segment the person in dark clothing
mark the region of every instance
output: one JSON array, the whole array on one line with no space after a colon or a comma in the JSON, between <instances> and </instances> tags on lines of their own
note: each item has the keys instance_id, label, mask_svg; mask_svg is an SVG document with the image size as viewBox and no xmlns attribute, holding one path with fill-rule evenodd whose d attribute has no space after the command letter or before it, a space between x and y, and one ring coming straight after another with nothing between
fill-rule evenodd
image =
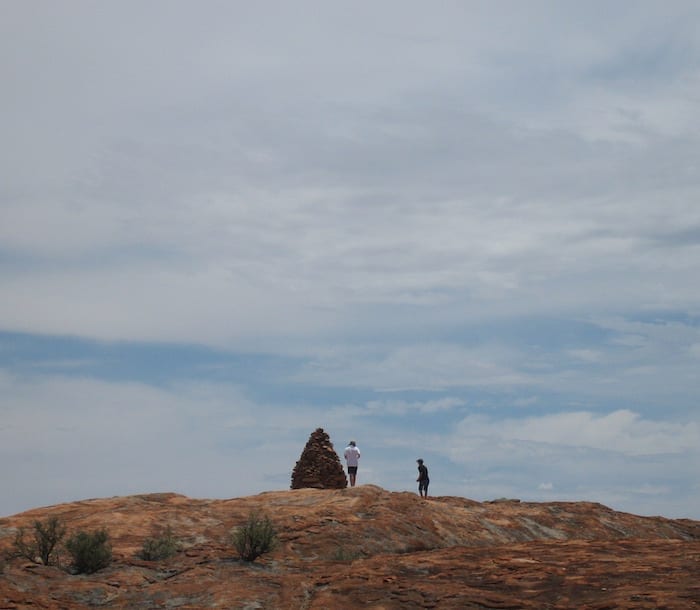
<instances>
[{"instance_id":1,"label":"person in dark clothing","mask_svg":"<svg viewBox=\"0 0 700 610\"><path fill-rule=\"evenodd\" d=\"M419 494L423 497L428 497L428 487L430 482L427 468L424 464L424 459L417 459L419 476L416 480L418 482L418 486Z\"/></svg>"}]
</instances>

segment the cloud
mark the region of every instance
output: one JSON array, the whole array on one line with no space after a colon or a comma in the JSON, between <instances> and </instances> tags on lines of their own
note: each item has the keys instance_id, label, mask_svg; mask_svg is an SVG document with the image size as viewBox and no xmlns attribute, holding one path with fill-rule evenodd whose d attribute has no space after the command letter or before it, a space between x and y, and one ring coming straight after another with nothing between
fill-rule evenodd
<instances>
[{"instance_id":1,"label":"cloud","mask_svg":"<svg viewBox=\"0 0 700 610\"><path fill-rule=\"evenodd\" d=\"M251 402L237 386L197 382L183 383L167 388L159 388L139 383L107 382L84 378L46 377L21 378L5 373L0 380L4 396L0 448L3 463L13 465L3 474L3 487L13 490L12 497L5 497L0 510L3 514L40 505L89 497L169 490L200 497L244 495L272 488L285 488L289 485L288 474L310 431L323 419L313 413Z\"/></svg>"},{"instance_id":2,"label":"cloud","mask_svg":"<svg viewBox=\"0 0 700 610\"><path fill-rule=\"evenodd\" d=\"M336 403L320 407L308 402L278 402L253 400L244 387L225 382L181 381L159 387L133 382L114 382L54 375L19 376L5 371L0 376L0 388L5 396L0 434L0 457L13 467L4 473L3 486L14 490L0 505L0 513L7 514L36 506L89 497L157 491L175 491L198 497L229 497L288 487L290 472L312 430L323 426L337 445L356 437L363 450L362 482L378 484L394 490L412 489L410 466L418 453L427 459L435 478L436 493L486 499L505 496L535 499L596 499L640 513L658 506L664 514L684 514L684 480L690 475L700 433L697 423L654 422L624 410L599 415L582 412L500 419L494 416L462 415L465 401L453 396L424 400L372 400L363 405ZM680 498L674 505L668 496Z\"/></svg>"},{"instance_id":3,"label":"cloud","mask_svg":"<svg viewBox=\"0 0 700 610\"><path fill-rule=\"evenodd\" d=\"M575 349L573 350L569 350L568 354L574 358L578 359L585 362L596 363L600 362L603 355L600 351L587 349Z\"/></svg>"},{"instance_id":4,"label":"cloud","mask_svg":"<svg viewBox=\"0 0 700 610\"><path fill-rule=\"evenodd\" d=\"M422 402L409 402L401 400L378 400L370 401L366 404L366 408L369 413L400 415L411 412L430 413L437 413L462 407L466 404L464 400L452 397L445 397L439 399Z\"/></svg>"},{"instance_id":5,"label":"cloud","mask_svg":"<svg viewBox=\"0 0 700 610\"><path fill-rule=\"evenodd\" d=\"M0 163L5 170L0 195L0 360L15 406L6 421L22 434L5 440L23 456L26 481L52 454L30 455L31 426L19 413L34 413L42 422L35 431L67 466L70 449L127 446L139 460L159 459L149 444L163 424L172 437L152 479L116 475L115 485L125 489L159 480L210 493L196 470L207 471L209 455L226 464L233 442L251 449L255 430L274 448L251 478L286 484L282 460L321 421L349 438L358 422L372 422L371 443L413 454L415 447L400 445L418 429L448 463L449 490L458 491L470 474L457 473L478 451L489 458L474 483L484 494L535 489L544 480L563 493L577 492L546 470L547 459L577 470L577 456L604 476L602 452L619 460L619 479L572 477L592 493L626 501L664 483L645 479L636 460L685 456L696 439L699 286L696 276L700 231L697 109L698 5L685 0L668 7L644 2L633 12L601 2L583 4L509 3L505 11L484 3L447 3L437 11L418 2L391 2L377 6L301 5L267 8L214 1L204 9L183 2L37 7L9 2L0 25L0 76L11 94L0 97ZM110 371L83 342L63 356L53 348L67 336L139 349L157 342L159 359ZM367 466L375 481L400 486L404 462L387 450L381 466ZM195 344L208 358L179 361L176 375L161 356L169 345L178 354ZM202 458L188 463L173 447L197 442ZM526 479L513 475L512 465L536 460ZM626 471L634 481L621 497L612 493ZM445 433L459 424L473 448ZM41 354L14 344L18 333ZM80 408L83 395L96 405L92 412ZM173 479L168 459L187 476ZM21 381L21 374L37 377L35 388ZM683 484L668 487L681 499Z\"/></svg>"},{"instance_id":6,"label":"cloud","mask_svg":"<svg viewBox=\"0 0 700 610\"><path fill-rule=\"evenodd\" d=\"M335 350L321 353L312 361L306 364L294 379L299 382L338 386L355 386L372 388L383 391L416 390L440 390L445 388L471 386L507 386L528 384L531 380L526 373L513 370L502 361L509 359L506 351L498 348L468 349L453 344L431 344L400 347L384 353L368 351L361 355L354 350ZM440 408L436 403L430 408Z\"/></svg>"},{"instance_id":7,"label":"cloud","mask_svg":"<svg viewBox=\"0 0 700 610\"><path fill-rule=\"evenodd\" d=\"M518 398L513 401L513 406L518 407L529 407L537 404L539 400L537 396L528 396L526 397Z\"/></svg>"},{"instance_id":8,"label":"cloud","mask_svg":"<svg viewBox=\"0 0 700 610\"><path fill-rule=\"evenodd\" d=\"M594 499L618 510L624 510L638 514L672 514L679 517L690 515L698 493L687 480L694 480L698 458L697 443L700 430L697 422L650 421L628 411L621 410L602 414L576 412L514 418L502 418L469 415L454 427L454 433L440 440L439 453L456 466L455 471L462 474L461 478L451 479L451 484L469 498L515 497L536 501L564 500L573 501Z\"/></svg>"},{"instance_id":9,"label":"cloud","mask_svg":"<svg viewBox=\"0 0 700 610\"><path fill-rule=\"evenodd\" d=\"M474 415L464 418L457 427L458 434L468 437L484 438L503 443L522 441L546 446L557 445L598 449L633 456L688 452L696 450L700 441L700 425L695 420L684 423L646 420L630 410L622 409L605 414L598 414L587 412L564 412L535 417L511 418L497 421Z\"/></svg>"},{"instance_id":10,"label":"cloud","mask_svg":"<svg viewBox=\"0 0 700 610\"><path fill-rule=\"evenodd\" d=\"M259 28L245 28L263 15L223 6L195 14L182 5L153 21L151 8L76 8L44 15L15 5L5 44L40 36L42 45L28 43L20 65L8 51L2 66L16 96L5 101L12 163L0 213L5 264L0 282L9 299L0 310L5 328L121 339L181 340L238 346L249 334L273 340L293 332L338 333L366 306L376 307L383 320L398 306L415 305L414 320L489 318L538 312L592 312L649 305L684 307L698 303L690 244L676 233L700 225L694 202L697 186L687 165L691 119L673 128L662 104L636 130L644 145L619 143L607 113L635 112L643 97L619 75L640 47L678 72L670 83L663 69L645 79L680 104L692 102L692 93L678 85L694 64L677 51L674 34L686 34L687 48L697 50L679 15L663 19L664 33L649 41L649 27L662 16L651 6L612 30L571 25L596 21L595 10L570 8L557 16L541 7L525 14L514 6L505 21L482 8L453 8L435 15L420 8L375 11L369 29L362 10L323 9L317 17L329 30L296 21L292 34L282 12ZM582 87L598 124L582 130L608 132L615 143L589 140L577 132ZM561 122L540 101L548 96L530 78L551 70ZM361 46L336 20L361 25ZM499 91L500 105L470 91ZM483 36L484 25L510 32L504 37ZM337 42L338 36L353 39L352 54ZM133 47L116 44L128 28ZM78 22L89 24L78 38L70 35ZM612 84L620 100L605 99ZM570 87L568 69L580 79ZM318 51L334 41L330 55Z\"/></svg>"}]
</instances>

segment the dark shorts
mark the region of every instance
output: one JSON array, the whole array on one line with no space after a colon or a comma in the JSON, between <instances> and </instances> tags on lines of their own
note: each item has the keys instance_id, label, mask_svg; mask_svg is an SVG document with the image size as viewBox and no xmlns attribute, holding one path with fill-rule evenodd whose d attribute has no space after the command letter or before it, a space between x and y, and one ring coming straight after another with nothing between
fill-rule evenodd
<instances>
[{"instance_id":1,"label":"dark shorts","mask_svg":"<svg viewBox=\"0 0 700 610\"><path fill-rule=\"evenodd\" d=\"M429 479L425 480L423 480L419 481L419 485L418 487L419 491L427 491L429 483Z\"/></svg>"},{"instance_id":2,"label":"dark shorts","mask_svg":"<svg viewBox=\"0 0 700 610\"><path fill-rule=\"evenodd\" d=\"M348 473L351 474L356 474L358 469L358 467L356 466L348 466Z\"/></svg>"}]
</instances>

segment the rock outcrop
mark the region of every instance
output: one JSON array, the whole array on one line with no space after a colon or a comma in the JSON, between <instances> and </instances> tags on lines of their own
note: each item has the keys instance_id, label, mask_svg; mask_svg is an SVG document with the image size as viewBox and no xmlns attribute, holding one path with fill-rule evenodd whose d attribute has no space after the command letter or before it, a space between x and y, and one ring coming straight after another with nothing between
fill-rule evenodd
<instances>
[{"instance_id":1,"label":"rock outcrop","mask_svg":"<svg viewBox=\"0 0 700 610\"><path fill-rule=\"evenodd\" d=\"M62 569L37 565L20 558L0 560L0 610L80 610L97 607L113 610L172 608L199 610L211 608L256 608L330 610L352 607L387 610L504 608L524 610L616 609L645 609L688 610L700 607L700 522L623 514L598 504L582 502L531 503L527 502L482 503L455 497L419 498L415 493L387 491L371 484L339 490L308 489L266 492L258 495L224 500L197 500L174 494L156 494L88 500L43 508L0 519L0 557L11 551L19 527L31 532L33 522L55 516L66 525L69 535L78 530L108 529L114 556L111 566L90 575L73 576ZM229 538L231 529L244 523L251 511L262 511L271 517L281 544L251 565L239 560ZM158 562L138 558L144 541L161 526L169 526L182 545L176 556ZM69 557L61 555L64 568Z\"/></svg>"},{"instance_id":2,"label":"rock outcrop","mask_svg":"<svg viewBox=\"0 0 700 610\"><path fill-rule=\"evenodd\" d=\"M303 451L292 472L291 489L315 488L320 489L345 489L347 485L347 479L338 455L335 451L328 435L322 428L318 428L311 434Z\"/></svg>"}]
</instances>

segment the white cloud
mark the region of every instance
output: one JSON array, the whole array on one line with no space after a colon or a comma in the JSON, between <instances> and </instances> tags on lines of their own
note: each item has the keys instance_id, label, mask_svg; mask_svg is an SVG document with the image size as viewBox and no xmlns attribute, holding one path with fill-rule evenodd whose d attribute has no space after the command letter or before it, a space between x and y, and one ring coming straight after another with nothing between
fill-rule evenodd
<instances>
[{"instance_id":1,"label":"white cloud","mask_svg":"<svg viewBox=\"0 0 700 610\"><path fill-rule=\"evenodd\" d=\"M516 407L529 407L537 404L539 400L537 396L530 396L528 397L524 397L515 399L512 404Z\"/></svg>"},{"instance_id":2,"label":"white cloud","mask_svg":"<svg viewBox=\"0 0 700 610\"><path fill-rule=\"evenodd\" d=\"M690 244L672 240L676 232L699 226L695 173L689 164L693 94L681 85L694 63L671 45L678 33L695 50L682 15L695 9L677 6L672 15L647 5L632 22L626 13L614 28L597 23L596 11L585 8L509 10L507 19L484 8L449 7L435 14L417 5L397 12L374 8L369 29L362 9L323 8L314 27L279 8L274 18L232 6L203 11L168 7L168 19L150 19L156 8L122 7L96 11L87 6L42 13L15 5L3 34L9 49L21 38L26 54L5 53L0 68L16 94L3 100L13 172L2 196L0 235L11 256L0 277L0 287L11 298L0 310L4 328L115 338L177 340L234 345L247 333L273 340L289 332L341 332L362 306L378 306L383 320L398 306L415 305L414 321L485 319L501 315L580 313L650 305L687 307L700 302ZM624 79L595 76L634 69L637 48L676 72L671 84L662 71L646 77L660 97L654 112L637 109L648 100ZM620 132L608 115L641 113L643 146L581 141L579 132ZM681 105L689 116L676 126L669 122ZM509 33L504 37L483 36L484 25ZM548 94L531 78L547 72ZM120 33L128 29L131 46L124 48ZM543 107L541 97L555 100L556 108ZM586 98L587 117L574 102ZM356 23L364 44L347 28ZM498 105L484 91L500 91ZM337 39L353 40L351 53ZM81 37L71 35L81 22Z\"/></svg>"},{"instance_id":3,"label":"white cloud","mask_svg":"<svg viewBox=\"0 0 700 610\"><path fill-rule=\"evenodd\" d=\"M269 8L217 2L204 9L180 2L50 5L8 3L0 27L0 76L10 94L0 97L0 165L5 169L0 190L0 330L103 340L197 344L233 351L283 355L298 364L274 377L277 384L307 384L317 391L395 391L395 399L338 397L325 412L306 405L267 405L277 422L298 431L328 421L346 436L353 427L342 416L427 416L445 422L472 401L468 393L493 392L524 417L466 418L462 432L483 431L471 441L496 464L501 450L560 457L561 446L635 456L687 450L698 438L693 412L700 385L697 371L700 286L696 278L700 230L697 99L698 7L696 2L642 3L634 12L604 3L508 3L506 11L486 3L448 3L436 10L416 2L391 2L378 6L298 5ZM147 433L130 432L127 421L154 436L161 414L178 408L182 419L201 406L193 386L177 391L54 378L31 390L10 382L23 410L63 395L55 411L112 447L121 438L141 457L149 455ZM221 430L251 430L249 410L259 409L229 385L200 400L216 410L227 400L240 405L211 415ZM49 423L36 429L65 454L54 415L40 410ZM549 393L579 411L546 416ZM33 370L59 370L58 359L43 353L33 361ZM527 480L529 490L546 480L562 490L561 481L540 471ZM77 410L83 392L98 406L92 413ZM147 405L119 421L121 403ZM67 357L63 371L79 371L84 359ZM527 330L532 320L548 320L537 337ZM184 473L207 465L186 463L171 454ZM487 480L480 489L495 490L504 480ZM611 406L638 404L641 415ZM267 430L287 450L288 436ZM472 454L455 445L455 460Z\"/></svg>"},{"instance_id":4,"label":"white cloud","mask_svg":"<svg viewBox=\"0 0 700 610\"><path fill-rule=\"evenodd\" d=\"M319 353L314 361L304 366L303 370L294 378L298 381L323 385L368 387L383 391L416 390L437 390L454 387L477 386L516 386L531 383L532 379L528 374L514 370L507 363L510 355L507 350L498 348L468 349L453 345L433 343L429 344L400 347L386 353L367 351L363 352L336 350ZM437 403L429 408L440 409L441 405Z\"/></svg>"},{"instance_id":5,"label":"white cloud","mask_svg":"<svg viewBox=\"0 0 700 610\"><path fill-rule=\"evenodd\" d=\"M632 411L623 409L604 414L586 412L563 412L534 417L510 418L498 421L474 415L464 418L457 427L459 437L479 438L488 439L498 443L527 442L548 445L559 445L590 448L622 453L626 455L637 456L694 451L700 444L700 424L695 421L680 423L644 419ZM456 438L454 444L462 444Z\"/></svg>"},{"instance_id":6,"label":"white cloud","mask_svg":"<svg viewBox=\"0 0 700 610\"><path fill-rule=\"evenodd\" d=\"M574 358L578 359L585 362L596 363L600 362L602 358L603 354L599 350L583 349L577 349L573 350L569 350L568 354Z\"/></svg>"},{"instance_id":7,"label":"white cloud","mask_svg":"<svg viewBox=\"0 0 700 610\"><path fill-rule=\"evenodd\" d=\"M452 397L444 397L439 399L420 402L410 402L402 400L378 400L370 401L366 404L366 408L369 413L401 415L412 412L429 413L437 413L451 410L467 405L464 400Z\"/></svg>"},{"instance_id":8,"label":"white cloud","mask_svg":"<svg viewBox=\"0 0 700 610\"><path fill-rule=\"evenodd\" d=\"M109 382L83 378L35 376L25 378L0 371L0 387L4 396L0 443L0 459L13 467L3 472L1 486L14 492L0 501L0 515L38 506L89 497L171 490L197 497L229 497L288 487L290 473L311 431L320 426L327 430L337 447L355 437L363 448L362 482L378 484L394 490L413 489L413 462L418 454L428 460L437 494L462 495L480 500L506 496L534 499L581 499L607 501L616 507L638 512L688 515L682 486L692 470L700 434L697 423L651 422L625 410L603 415L581 413L502 419L471 415L451 426L437 416L458 411L465 402L453 396L424 401L379 400L361 407L342 403L327 407L299 404L277 404L252 401L238 386L225 383L189 382L158 388L138 383Z\"/></svg>"},{"instance_id":9,"label":"white cloud","mask_svg":"<svg viewBox=\"0 0 700 610\"><path fill-rule=\"evenodd\" d=\"M90 497L168 490L200 497L228 497L288 486L291 470L311 430L334 418L298 408L254 404L235 385L194 382L161 389L138 383L108 382L82 378L48 377L19 378L6 373L2 376L3 414L0 429L0 456L3 462L13 466L4 470L1 486L14 492L1 501L0 512L4 514L41 505Z\"/></svg>"}]
</instances>

